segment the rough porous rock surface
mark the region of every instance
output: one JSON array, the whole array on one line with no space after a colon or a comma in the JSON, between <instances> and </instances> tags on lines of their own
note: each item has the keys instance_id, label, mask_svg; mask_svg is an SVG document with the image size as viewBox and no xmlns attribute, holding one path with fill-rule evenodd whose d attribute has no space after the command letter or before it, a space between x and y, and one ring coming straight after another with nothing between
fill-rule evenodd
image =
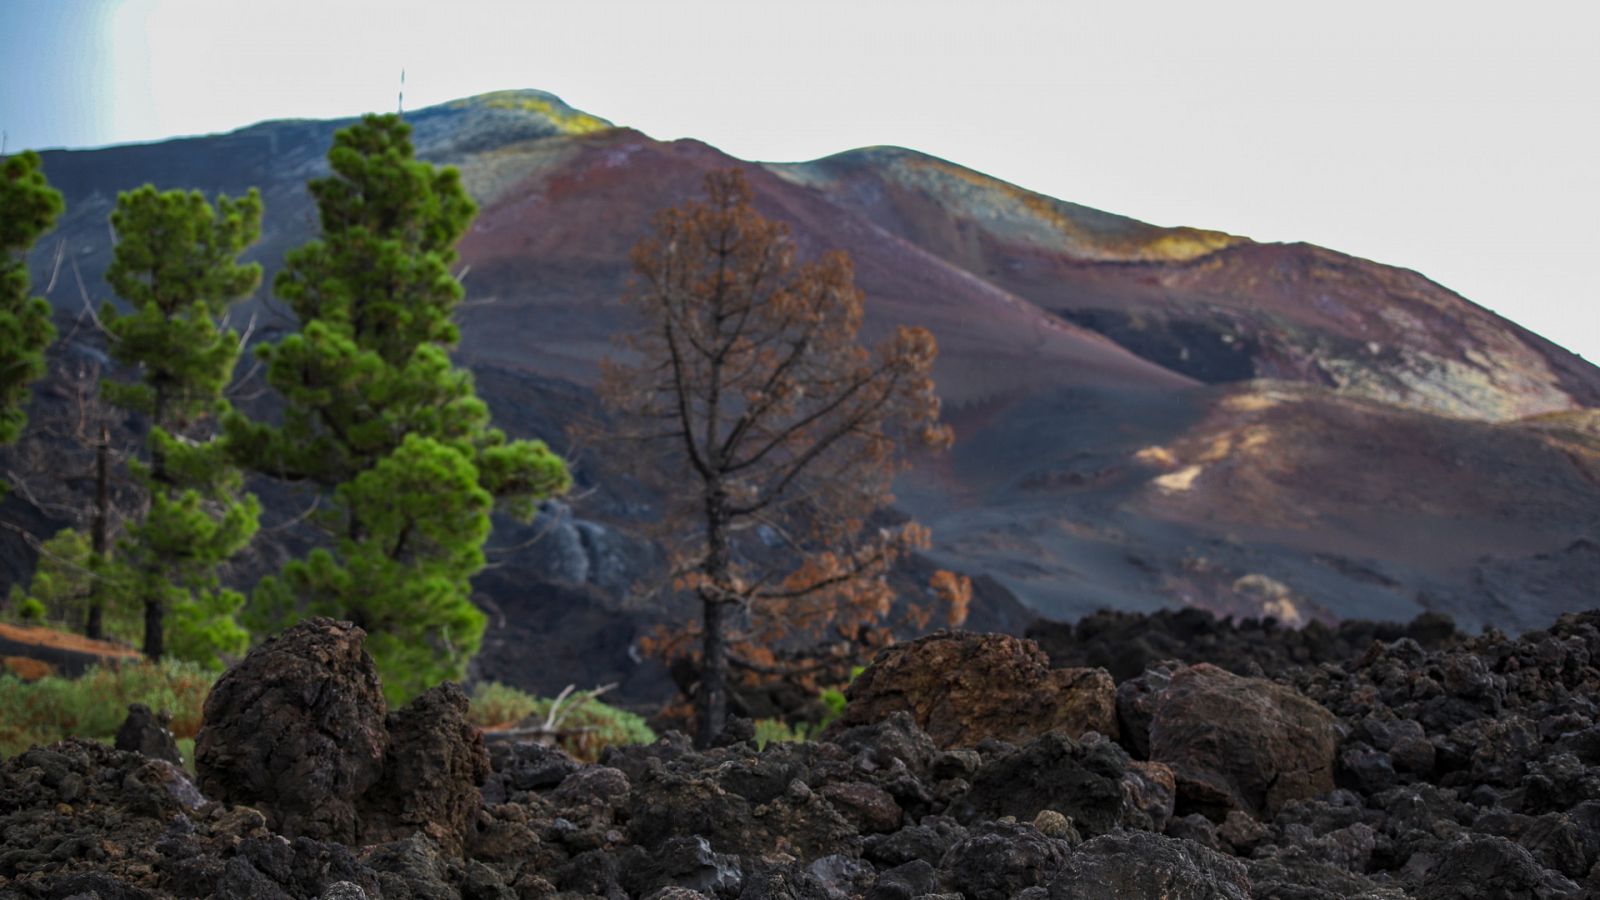
<instances>
[{"instance_id":1,"label":"rough porous rock surface","mask_svg":"<svg viewBox=\"0 0 1600 900\"><path fill-rule=\"evenodd\" d=\"M162 759L179 766L183 765L183 760L171 727L171 714L164 710L155 714L146 704L136 703L129 706L129 713L115 736L114 745L116 749L139 753L150 757Z\"/></svg>"},{"instance_id":2,"label":"rough porous rock surface","mask_svg":"<svg viewBox=\"0 0 1600 900\"><path fill-rule=\"evenodd\" d=\"M365 632L349 623L318 617L292 627L253 650L215 683L203 707L203 724L196 738L196 769L202 791L211 798L261 807L273 829L286 836L352 842L359 838L358 802L380 778L389 737L385 726L386 707L375 666L364 648Z\"/></svg>"},{"instance_id":3,"label":"rough porous rock surface","mask_svg":"<svg viewBox=\"0 0 1600 900\"><path fill-rule=\"evenodd\" d=\"M1250 883L1244 864L1198 844L1139 832L1121 832L1094 839L1077 848L1048 885L1048 900L1097 900L1108 897L1159 898L1166 900L1250 900Z\"/></svg>"},{"instance_id":4,"label":"rough porous rock surface","mask_svg":"<svg viewBox=\"0 0 1600 900\"><path fill-rule=\"evenodd\" d=\"M991 746L989 759L972 777L971 787L959 797L951 811L966 822L1006 817L1033 822L1045 810L1061 814L1083 836L1098 836L1132 822L1136 814L1123 786L1130 760L1126 752L1106 739L1084 744L1059 731L1042 736L1015 750Z\"/></svg>"},{"instance_id":5,"label":"rough porous rock surface","mask_svg":"<svg viewBox=\"0 0 1600 900\"><path fill-rule=\"evenodd\" d=\"M388 746L380 779L363 796L361 804L361 842L370 843L407 836L418 830L429 835L451 854L461 856L482 801L480 789L490 771L490 761L481 732L468 721L469 700L457 685L447 683L427 691L387 719Z\"/></svg>"},{"instance_id":6,"label":"rough porous rock surface","mask_svg":"<svg viewBox=\"0 0 1600 900\"><path fill-rule=\"evenodd\" d=\"M1148 737L1130 738L1130 742L1147 750L1150 759L1167 765L1175 776L1179 809L1220 817L1233 808L1255 815L1275 814L1289 802L1330 792L1339 737L1332 713L1293 690L1263 679L1237 676L1205 663L1161 675L1161 687L1138 698L1149 707ZM1123 718L1131 723L1142 717L1130 714Z\"/></svg>"},{"instance_id":7,"label":"rough porous rock surface","mask_svg":"<svg viewBox=\"0 0 1600 900\"><path fill-rule=\"evenodd\" d=\"M1166 702L1172 690L1248 686L1255 697L1290 706L1289 695L1320 705L1332 721L1331 784L1311 795L1250 804L1186 807L1183 777L1161 760L1140 759L1131 729L1118 738L1049 729L1014 742L989 739L970 747L942 748L907 711L832 731L825 741L698 750L673 733L652 745L609 749L596 765L532 744L493 746L481 796L460 787L483 774L481 746L460 736L460 695L446 688L388 719L386 765L374 785L431 784L440 798L433 823L408 822L388 810L382 843L356 844L282 835L259 808L202 795L176 765L78 740L35 749L0 763L0 899L211 897L236 898L654 898L658 900L868 900L1155 897L1171 900L1437 900L1441 898L1538 899L1600 897L1600 613L1586 612L1514 640L1494 633L1429 652L1411 638L1375 642L1356 658L1231 681L1170 661L1125 684L1125 721L1144 722L1146 747L1163 747L1156 725L1196 729L1226 707ZM1206 777L1240 779L1232 754L1220 753ZM1267 745L1273 737L1234 722L1239 739ZM1256 728L1283 727L1269 715Z\"/></svg>"},{"instance_id":8,"label":"rough porous rock surface","mask_svg":"<svg viewBox=\"0 0 1600 900\"><path fill-rule=\"evenodd\" d=\"M1076 738L1091 731L1116 736L1115 684L1103 669L1051 669L1048 656L1031 641L1007 635L941 632L884 650L845 692L849 702L838 725L842 727L879 721L894 712L906 711L940 747L974 747L985 739L1019 742L1046 732L1060 730Z\"/></svg>"}]
</instances>

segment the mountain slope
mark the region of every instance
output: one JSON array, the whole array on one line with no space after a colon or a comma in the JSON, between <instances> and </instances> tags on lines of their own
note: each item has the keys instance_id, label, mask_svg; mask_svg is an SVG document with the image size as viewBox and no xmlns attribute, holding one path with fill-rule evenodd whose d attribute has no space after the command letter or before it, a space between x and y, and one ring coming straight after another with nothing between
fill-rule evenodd
<instances>
[{"instance_id":1,"label":"mountain slope","mask_svg":"<svg viewBox=\"0 0 1600 900\"><path fill-rule=\"evenodd\" d=\"M804 184L938 256L1066 318L1106 334L1140 355L1210 383L1260 377L1308 381L1351 393L1452 415L1504 419L1600 403L1600 372L1578 357L1414 273L1306 244L1261 244L1213 231L1158 227L1049 198L927 155L897 148L869 148L806 163L768 166L785 178Z\"/></svg>"},{"instance_id":2,"label":"mountain slope","mask_svg":"<svg viewBox=\"0 0 1600 900\"><path fill-rule=\"evenodd\" d=\"M930 327L942 347L936 377L958 440L951 455L919 463L896 487L900 506L933 526L937 562L994 580L1046 615L1072 616L1103 605L1142 610L1175 603L1290 618L1408 618L1423 607L1516 630L1588 601L1573 586L1600 581L1600 433L1581 408L1600 403L1600 370L1414 274L1305 245L1268 245L1197 228L1165 229L1043 197L911 151L868 149L812 163L754 166L695 141L660 142L568 107L546 93L491 94L409 114L423 157L459 166L482 211L460 249L467 293L459 358L477 370L484 397L511 433L565 443L560 429L593 400L588 388L624 319L628 250L656 210L696 195L707 170L745 165L762 212L788 221L804 254L842 247L853 256L874 336L901 322ZM110 294L100 280L110 254L105 220L117 191L144 183L236 193L259 184L267 201L263 243L251 254L273 272L287 249L313 236L316 216L305 189L340 122L291 121L158 144L45 154L47 171L69 200L61 228L34 251L35 278L64 317ZM517 626L564 641L560 628L588 629L613 650L595 678L625 677L628 642L651 613L626 607L623 590L647 554L628 537L628 523L647 503L610 475L600 447L579 468L589 492L541 543L534 528L497 531L497 568L478 582L487 607L517 611ZM293 327L265 292L241 313L258 341ZM521 664L516 640L491 638L498 672ZM81 334L66 352L97 353Z\"/></svg>"}]
</instances>

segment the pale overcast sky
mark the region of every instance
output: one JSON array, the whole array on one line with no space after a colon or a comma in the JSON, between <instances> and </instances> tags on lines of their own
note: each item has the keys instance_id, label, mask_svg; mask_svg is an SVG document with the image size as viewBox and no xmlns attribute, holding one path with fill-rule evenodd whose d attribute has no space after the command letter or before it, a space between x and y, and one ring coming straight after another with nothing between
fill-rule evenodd
<instances>
[{"instance_id":1,"label":"pale overcast sky","mask_svg":"<svg viewBox=\"0 0 1600 900\"><path fill-rule=\"evenodd\" d=\"M1305 240L1420 272L1596 361L1600 355L1600 3L1395 0L1196 2L874 0L767 2L385 0L0 0L0 121L9 148L99 145L228 130L267 118L339 116L393 108L403 66L408 109L495 89L533 87L554 92L576 107L664 139L695 136L747 160L800 160L876 143L910 146L1054 196L1161 224L1211 227L1264 240Z\"/></svg>"}]
</instances>

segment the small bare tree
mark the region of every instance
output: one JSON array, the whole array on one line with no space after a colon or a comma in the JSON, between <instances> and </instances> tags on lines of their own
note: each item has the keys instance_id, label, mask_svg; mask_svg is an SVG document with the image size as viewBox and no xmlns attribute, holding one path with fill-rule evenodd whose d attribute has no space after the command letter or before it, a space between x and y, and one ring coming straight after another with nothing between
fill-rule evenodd
<instances>
[{"instance_id":1,"label":"small bare tree","mask_svg":"<svg viewBox=\"0 0 1600 900\"><path fill-rule=\"evenodd\" d=\"M124 466L132 445L120 431L125 415L100 397L102 366L90 353L67 350L72 356L55 364L39 393L57 400L43 405L19 442L8 451L5 477L17 494L49 518L68 523L68 528L89 534L88 559L49 556L50 535L22 534L23 538L44 555L43 566L74 572L74 583L83 585L83 594L57 598L62 608L47 611L51 618L66 621L94 640L105 637L106 592L99 573L126 521L140 511ZM69 346L77 328L62 340Z\"/></svg>"},{"instance_id":2,"label":"small bare tree","mask_svg":"<svg viewBox=\"0 0 1600 900\"><path fill-rule=\"evenodd\" d=\"M792 636L886 616L893 598L885 573L895 557L927 543L927 531L912 521L893 526L868 526L874 512L889 504L891 480L902 467L897 438L941 450L951 443L930 373L937 353L934 337L922 328L902 327L870 351L857 341L864 301L845 253L833 253L813 262L799 263L786 226L757 214L744 176L735 169L708 175L706 200L666 210L631 255L637 282L625 302L639 313L639 328L625 337L628 358L607 363L599 390L617 425L611 435L670 500L665 519L674 586L699 597L701 621L679 634L699 640L701 661L697 740L707 744L725 728L730 647L770 648Z\"/></svg>"}]
</instances>

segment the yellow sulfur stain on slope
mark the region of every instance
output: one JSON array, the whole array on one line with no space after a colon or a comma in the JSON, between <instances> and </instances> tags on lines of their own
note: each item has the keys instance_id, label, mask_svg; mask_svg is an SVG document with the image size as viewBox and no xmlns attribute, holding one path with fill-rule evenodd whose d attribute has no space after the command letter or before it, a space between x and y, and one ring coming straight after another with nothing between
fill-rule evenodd
<instances>
[{"instance_id":1,"label":"yellow sulfur stain on slope","mask_svg":"<svg viewBox=\"0 0 1600 900\"><path fill-rule=\"evenodd\" d=\"M538 114L548 120L564 134L573 135L591 133L609 129L614 126L599 118L579 111L561 109L547 100L515 91L508 91L485 95L475 99L491 109L507 109Z\"/></svg>"},{"instance_id":2,"label":"yellow sulfur stain on slope","mask_svg":"<svg viewBox=\"0 0 1600 900\"><path fill-rule=\"evenodd\" d=\"M977 190L978 196L993 198L997 193L1026 217L1063 237L1068 245L1098 258L1145 262L1186 262L1250 240L1222 232L1184 226L1169 228L1117 217L1123 224L1111 228L1086 222L1074 215L1072 205L937 158L916 158L906 162L914 169L921 169L960 181ZM990 217L1005 216L1001 207L991 209ZM1085 214L1100 216L1091 210L1084 210Z\"/></svg>"}]
</instances>

